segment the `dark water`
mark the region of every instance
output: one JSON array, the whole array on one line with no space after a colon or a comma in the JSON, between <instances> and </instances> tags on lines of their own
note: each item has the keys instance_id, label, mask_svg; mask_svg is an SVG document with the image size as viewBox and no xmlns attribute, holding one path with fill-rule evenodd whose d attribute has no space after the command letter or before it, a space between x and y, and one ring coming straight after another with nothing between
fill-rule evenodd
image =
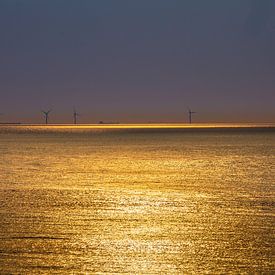
<instances>
[{"instance_id":1,"label":"dark water","mask_svg":"<svg viewBox=\"0 0 275 275\"><path fill-rule=\"evenodd\" d=\"M196 274L201 273L273 273L274 210L275 162L275 128L227 129L127 129L110 129L46 127L5 127L0 128L0 274L17 274L142 273Z\"/></svg>"}]
</instances>

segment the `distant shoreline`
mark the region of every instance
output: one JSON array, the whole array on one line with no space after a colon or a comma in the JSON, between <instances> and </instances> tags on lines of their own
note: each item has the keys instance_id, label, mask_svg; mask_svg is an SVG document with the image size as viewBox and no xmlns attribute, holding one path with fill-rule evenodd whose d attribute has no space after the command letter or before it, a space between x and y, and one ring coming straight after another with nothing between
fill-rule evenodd
<instances>
[{"instance_id":1,"label":"distant shoreline","mask_svg":"<svg viewBox=\"0 0 275 275\"><path fill-rule=\"evenodd\" d=\"M22 123L20 122L0 122L0 125L22 125Z\"/></svg>"}]
</instances>

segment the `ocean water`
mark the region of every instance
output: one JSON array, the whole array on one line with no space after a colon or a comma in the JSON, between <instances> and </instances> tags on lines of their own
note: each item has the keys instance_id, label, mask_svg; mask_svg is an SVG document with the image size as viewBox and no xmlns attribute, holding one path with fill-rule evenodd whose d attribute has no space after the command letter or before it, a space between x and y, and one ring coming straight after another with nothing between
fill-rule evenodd
<instances>
[{"instance_id":1,"label":"ocean water","mask_svg":"<svg viewBox=\"0 0 275 275\"><path fill-rule=\"evenodd\" d=\"M121 126L108 128L57 126L50 127L34 126L0 126L0 274L88 274L99 273L190 274L261 273L270 274L274 272L274 229L275 143L275 128L183 128L147 127L129 128Z\"/></svg>"}]
</instances>

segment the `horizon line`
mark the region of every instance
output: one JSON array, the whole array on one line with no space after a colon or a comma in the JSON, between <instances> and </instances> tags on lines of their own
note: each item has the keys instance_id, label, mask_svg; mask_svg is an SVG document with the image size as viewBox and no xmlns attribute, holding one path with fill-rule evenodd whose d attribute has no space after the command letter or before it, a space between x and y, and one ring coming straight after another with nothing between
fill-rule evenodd
<instances>
[{"instance_id":1,"label":"horizon line","mask_svg":"<svg viewBox=\"0 0 275 275\"><path fill-rule=\"evenodd\" d=\"M118 129L122 128L135 129L147 128L164 129L190 129L195 128L199 129L208 128L275 128L275 123L256 123L252 122L226 123L221 122L213 123L179 123L173 122L171 123L162 122L158 123L91 123L93 124L86 123L82 124L60 123L47 124L37 123L0 123L0 126L5 127L3 126L10 127L23 127L46 128L61 128L82 129L80 128L87 129Z\"/></svg>"}]
</instances>

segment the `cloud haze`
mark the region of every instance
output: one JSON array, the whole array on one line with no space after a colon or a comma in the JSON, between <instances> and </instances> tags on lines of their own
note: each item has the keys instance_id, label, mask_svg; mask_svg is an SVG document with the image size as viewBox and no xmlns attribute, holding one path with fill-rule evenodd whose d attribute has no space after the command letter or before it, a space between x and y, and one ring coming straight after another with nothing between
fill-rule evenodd
<instances>
[{"instance_id":1,"label":"cloud haze","mask_svg":"<svg viewBox=\"0 0 275 275\"><path fill-rule=\"evenodd\" d=\"M52 122L71 122L74 106L82 115L81 122L96 122L101 120L129 122L166 121L187 121L186 112L188 105L200 113L195 117L199 122L218 121L243 121L274 122L275 114L275 79L275 36L274 27L275 1L247 0L240 1L196 0L141 0L137 1L121 0L87 0L79 1L75 0L45 1L0 0L0 92L1 98L0 111L6 114L0 119L33 122L42 122L40 110L46 108L53 108Z\"/></svg>"}]
</instances>

